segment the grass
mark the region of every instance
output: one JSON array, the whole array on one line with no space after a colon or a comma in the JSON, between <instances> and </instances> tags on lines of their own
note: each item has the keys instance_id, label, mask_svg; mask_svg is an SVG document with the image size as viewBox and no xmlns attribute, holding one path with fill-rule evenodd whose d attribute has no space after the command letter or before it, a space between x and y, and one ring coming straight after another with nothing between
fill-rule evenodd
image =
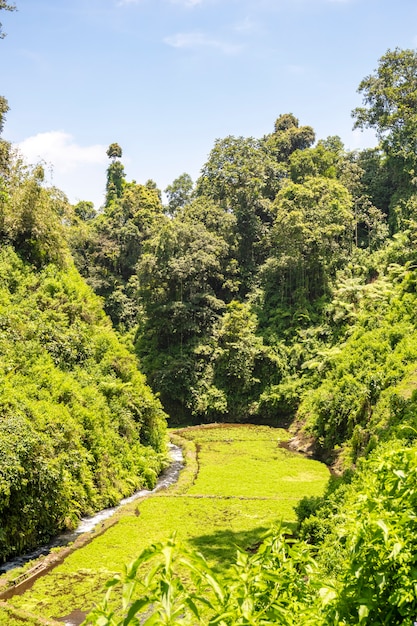
<instances>
[{"instance_id":1,"label":"grass","mask_svg":"<svg viewBox=\"0 0 417 626\"><path fill-rule=\"evenodd\" d=\"M186 465L177 484L166 491L127 506L121 513L117 522L87 545L73 552L62 564L40 579L24 595L13 597L7 605L47 619L69 615L75 608L86 612L102 599L104 582L114 573L122 570L124 564L134 559L144 547L156 541L165 540L175 531L180 539L203 554L218 569L226 569L235 558L237 548L249 549L259 543L272 526L282 524L289 526L295 522L294 506L302 496L321 494L330 474L324 465L281 448L280 443L289 437L286 431L256 426L219 426L184 429L174 433L174 439L181 440L185 451Z\"/></svg>"}]
</instances>

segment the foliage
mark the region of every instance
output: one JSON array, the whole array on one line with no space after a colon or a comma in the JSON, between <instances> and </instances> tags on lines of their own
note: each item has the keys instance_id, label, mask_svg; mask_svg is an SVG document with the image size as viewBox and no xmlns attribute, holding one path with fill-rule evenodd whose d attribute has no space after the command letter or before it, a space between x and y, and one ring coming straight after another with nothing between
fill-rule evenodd
<instances>
[{"instance_id":1,"label":"foliage","mask_svg":"<svg viewBox=\"0 0 417 626\"><path fill-rule=\"evenodd\" d=\"M324 508L319 514L328 526L318 550L302 541L286 541L276 529L252 557L239 552L234 566L225 573L217 574L201 556L178 546L173 539L162 545L156 544L143 551L137 560L127 567L123 576L117 576L108 582L108 594L102 605L91 614L87 623L109 625L136 623L135 616L142 615L149 623L184 624L251 624L258 626L275 623L286 624L302 623L317 626L350 624L379 625L414 624L417 609L416 602L415 485L417 466L416 448L399 445L381 448L363 465L351 484L334 493L332 509L325 501ZM110 593L121 592L125 621L120 621L109 605ZM157 561L148 575L141 574L140 566L151 558ZM184 586L184 570L193 582Z\"/></svg>"},{"instance_id":2,"label":"foliage","mask_svg":"<svg viewBox=\"0 0 417 626\"><path fill-rule=\"evenodd\" d=\"M4 0L0 0L0 10L12 11L16 10L16 6L13 4L8 3ZM2 25L0 22L0 39L5 37L5 33L2 30ZM1 131L1 124L0 126L0 133Z\"/></svg>"},{"instance_id":3,"label":"foliage","mask_svg":"<svg viewBox=\"0 0 417 626\"><path fill-rule=\"evenodd\" d=\"M63 270L49 263L39 272L20 259L11 247L3 247L0 253L0 432L0 508L1 512L0 559L34 546L65 527L72 527L81 515L114 503L141 486L153 484L160 469L164 447L164 414L138 372L135 360L117 339L101 309L101 305L69 263Z\"/></svg>"},{"instance_id":4,"label":"foliage","mask_svg":"<svg viewBox=\"0 0 417 626\"><path fill-rule=\"evenodd\" d=\"M150 180L143 185L126 181L119 144L110 144L105 207L98 213L86 201L71 207L62 193L45 187L42 166L24 167L5 141L0 144L0 333L1 497L4 550L18 549L75 520L81 512L112 502L138 485L153 483L161 462L164 421L161 408L137 371L137 363L126 347L133 339L144 370L173 422L255 421L287 425L339 471L348 470L341 485L334 483L323 498L311 498L299 504L299 541L286 546L281 537L272 538L252 557L239 555L237 565L221 578L200 558L178 552L174 541L145 551L139 561L156 560L154 574L148 572L140 605L152 611L142 618L150 623L195 623L412 624L415 620L414 495L417 363L417 244L416 141L417 56L414 50L387 50L376 70L358 86L365 103L353 112L356 128L374 128L381 144L373 150L347 152L337 136L315 142L314 130L288 113L277 118L273 132L260 139L230 136L216 141L196 184L184 173L165 189L169 206L163 207L157 184ZM204 469L187 492L189 500L176 505L184 520L192 509L191 498L209 494L215 500L236 475L245 476L240 444L228 441L228 453L218 442L208 450L203 435L196 443ZM102 315L101 306L75 272L71 257L98 295L125 342L123 347ZM268 469L254 462L246 494L264 489ZM146 505L155 512L168 523L175 505L171 501L161 514L161 504ZM286 492L286 480L277 469L269 489ZM224 505L212 502L206 510L212 519L226 515ZM194 541L199 546L217 551L211 534ZM136 584L136 564L125 579L130 591ZM0 128L8 108L6 100L0 99ZM169 553L180 566L179 574L163 556ZM189 589L183 579L184 567L195 582ZM19 530L17 520L21 511L29 511ZM221 446L217 467L211 462ZM113 608L102 608L102 621Z\"/></svg>"},{"instance_id":5,"label":"foliage","mask_svg":"<svg viewBox=\"0 0 417 626\"><path fill-rule=\"evenodd\" d=\"M299 619L307 618L305 601L313 595L309 578L314 563L299 546L292 548L276 533L274 537L264 543L256 555L250 556L242 552L238 553L236 564L225 579L219 578L201 555L180 549L174 538L163 544L156 544L143 551L139 557L125 569L124 577L118 576L107 582L108 592L102 607L95 610L87 620L87 624L115 626L125 624L169 624L173 626L183 624L228 625L249 624L264 625L276 623L291 625L296 614ZM122 581L122 601L125 618L119 621L107 608L112 592ZM156 561L150 573L144 577L140 574L141 566L151 560ZM177 571L185 571L192 583L183 583Z\"/></svg>"},{"instance_id":6,"label":"foliage","mask_svg":"<svg viewBox=\"0 0 417 626\"><path fill-rule=\"evenodd\" d=\"M55 188L49 189L43 188L44 171L41 165L32 168L22 167L19 161L15 161L12 171L8 175L8 184L2 198L0 195L0 241L4 244L12 244L24 258L39 267L48 263L52 262L62 266L68 256L68 251L65 239L63 222L67 217L70 211L69 204L65 196Z\"/></svg>"},{"instance_id":7,"label":"foliage","mask_svg":"<svg viewBox=\"0 0 417 626\"><path fill-rule=\"evenodd\" d=\"M254 553L272 525L281 524L287 533L295 520L293 507L301 495L320 495L328 478L328 469L322 464L281 448L281 443L290 437L286 431L263 426L212 425L176 430L176 442L185 448L186 468L181 472L180 481L166 490L159 491L151 497L133 502L117 513L118 521L101 534L101 526L93 536L94 540L71 553L63 563L36 582L31 590L10 600L12 607L24 609L43 617L65 616L77 608L88 612L95 603L102 601L104 581L123 570L123 563L128 563L151 544L164 542L176 530L178 540L188 548L202 553L215 577L224 576L235 561L237 548L248 555ZM111 610L116 610L119 617L121 608L115 596L111 601ZM188 576L182 571L181 580L190 589ZM145 563L142 578L150 572Z\"/></svg>"},{"instance_id":8,"label":"foliage","mask_svg":"<svg viewBox=\"0 0 417 626\"><path fill-rule=\"evenodd\" d=\"M197 183L197 195L206 196L219 203L225 210L233 213L236 218L236 230L238 237L238 248L236 256L241 269L243 292L251 284L251 276L257 264L264 258L265 248L262 244L266 230L272 219L270 204L281 184L285 171L281 165L265 151L261 142L252 138L235 137L229 136L222 140L217 140L202 171L201 176Z\"/></svg>"},{"instance_id":9,"label":"foliage","mask_svg":"<svg viewBox=\"0 0 417 626\"><path fill-rule=\"evenodd\" d=\"M359 107L352 113L356 119L355 126L359 128L374 128L381 142L382 147L387 156L387 168L393 183L393 191L390 208L394 207L397 201L415 192L416 172L416 159L417 121L416 109L417 95L417 55L415 50L389 50L381 57L377 70L372 74L363 79L359 86L359 92L363 94L365 107ZM393 227L394 233L397 229L394 222Z\"/></svg>"},{"instance_id":10,"label":"foliage","mask_svg":"<svg viewBox=\"0 0 417 626\"><path fill-rule=\"evenodd\" d=\"M310 147L314 142L315 136L314 130L309 126L299 126L299 121L292 113L280 115L276 120L274 126L274 132L264 138L264 144L267 151L279 162L287 162L291 155L298 150L303 150Z\"/></svg>"},{"instance_id":11,"label":"foliage","mask_svg":"<svg viewBox=\"0 0 417 626\"><path fill-rule=\"evenodd\" d=\"M152 232L163 219L162 206L157 189L134 183L124 182L122 196L112 200L102 213L96 214L84 203L79 203L75 208L75 214L81 218L74 221L70 234L70 244L77 267L94 291L104 298L104 307L115 325L122 330L128 330L136 326L139 313L137 294L136 265L142 253L144 243L150 238Z\"/></svg>"},{"instance_id":12,"label":"foliage","mask_svg":"<svg viewBox=\"0 0 417 626\"><path fill-rule=\"evenodd\" d=\"M193 182L191 178L187 173L184 173L173 181L171 185L168 185L165 192L168 198L168 205L170 214L174 216L178 209L182 208L191 202L193 195Z\"/></svg>"},{"instance_id":13,"label":"foliage","mask_svg":"<svg viewBox=\"0 0 417 626\"><path fill-rule=\"evenodd\" d=\"M137 348L150 381L161 394L164 404L172 414L181 407L187 406L194 373L193 348L201 337L211 332L226 306L222 297L227 298L233 284L229 272L229 245L222 235L194 218L192 214L184 213L184 220L167 222L156 237L149 241L146 252L138 263L139 293L146 317L137 339Z\"/></svg>"}]
</instances>

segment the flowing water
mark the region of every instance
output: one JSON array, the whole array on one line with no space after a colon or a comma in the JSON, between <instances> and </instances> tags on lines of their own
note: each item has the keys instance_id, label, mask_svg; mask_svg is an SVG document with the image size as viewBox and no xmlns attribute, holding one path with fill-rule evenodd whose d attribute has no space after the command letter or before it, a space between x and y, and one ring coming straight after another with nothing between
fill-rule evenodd
<instances>
[{"instance_id":1,"label":"flowing water","mask_svg":"<svg viewBox=\"0 0 417 626\"><path fill-rule=\"evenodd\" d=\"M169 454L171 458L171 463L167 468L160 476L154 489L150 490L144 489L136 492L131 496L120 501L118 505L114 507L104 509L90 517L82 518L77 528L73 531L66 532L56 537L48 544L40 547L30 553L16 557L9 561L0 565L0 574L4 573L10 570L23 565L29 561L48 554L52 548L65 546L74 541L80 534L92 531L96 525L111 517L120 507L144 496L150 495L175 483L183 466L183 456L181 448L173 444L169 444Z\"/></svg>"}]
</instances>

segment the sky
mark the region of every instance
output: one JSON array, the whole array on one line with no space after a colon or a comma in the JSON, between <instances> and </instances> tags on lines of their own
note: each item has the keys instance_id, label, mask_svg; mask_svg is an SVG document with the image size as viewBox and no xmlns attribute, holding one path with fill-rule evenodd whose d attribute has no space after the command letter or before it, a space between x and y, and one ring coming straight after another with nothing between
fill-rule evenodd
<instances>
[{"instance_id":1,"label":"sky","mask_svg":"<svg viewBox=\"0 0 417 626\"><path fill-rule=\"evenodd\" d=\"M108 161L105 150L114 141L122 147L126 178L142 184L152 178L162 191L185 171L196 180L216 140L230 135L259 138L273 131L275 119L283 113L293 113L303 125L313 126L317 139L339 134L347 149L358 149L375 145L373 132L352 131L351 110L363 102L357 91L360 81L377 69L379 59L389 48L417 48L417 0L16 0L17 12L0 11L0 20L7 35L0 43L0 94L6 97L10 106L2 136L17 146L29 163L45 162L48 183L62 189L72 203L90 199L98 209L103 203Z\"/></svg>"}]
</instances>

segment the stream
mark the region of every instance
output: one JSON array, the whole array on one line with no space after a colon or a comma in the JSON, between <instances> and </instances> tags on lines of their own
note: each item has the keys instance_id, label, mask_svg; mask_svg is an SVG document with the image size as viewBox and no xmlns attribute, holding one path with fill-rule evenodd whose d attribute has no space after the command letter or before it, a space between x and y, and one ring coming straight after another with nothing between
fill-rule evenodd
<instances>
[{"instance_id":1,"label":"stream","mask_svg":"<svg viewBox=\"0 0 417 626\"><path fill-rule=\"evenodd\" d=\"M66 546L74 541L81 534L92 531L96 525L111 517L115 512L123 506L145 496L153 494L160 490L168 487L176 482L183 467L183 456L181 447L169 443L169 455L171 459L170 465L164 470L158 479L157 483L153 490L149 490L145 489L135 492L132 496L122 499L117 506L104 509L94 515L89 517L81 518L79 525L75 530L65 532L57 536L49 543L36 549L30 553L18 556L0 565L0 574L3 574L43 555L47 555L53 548Z\"/></svg>"}]
</instances>

